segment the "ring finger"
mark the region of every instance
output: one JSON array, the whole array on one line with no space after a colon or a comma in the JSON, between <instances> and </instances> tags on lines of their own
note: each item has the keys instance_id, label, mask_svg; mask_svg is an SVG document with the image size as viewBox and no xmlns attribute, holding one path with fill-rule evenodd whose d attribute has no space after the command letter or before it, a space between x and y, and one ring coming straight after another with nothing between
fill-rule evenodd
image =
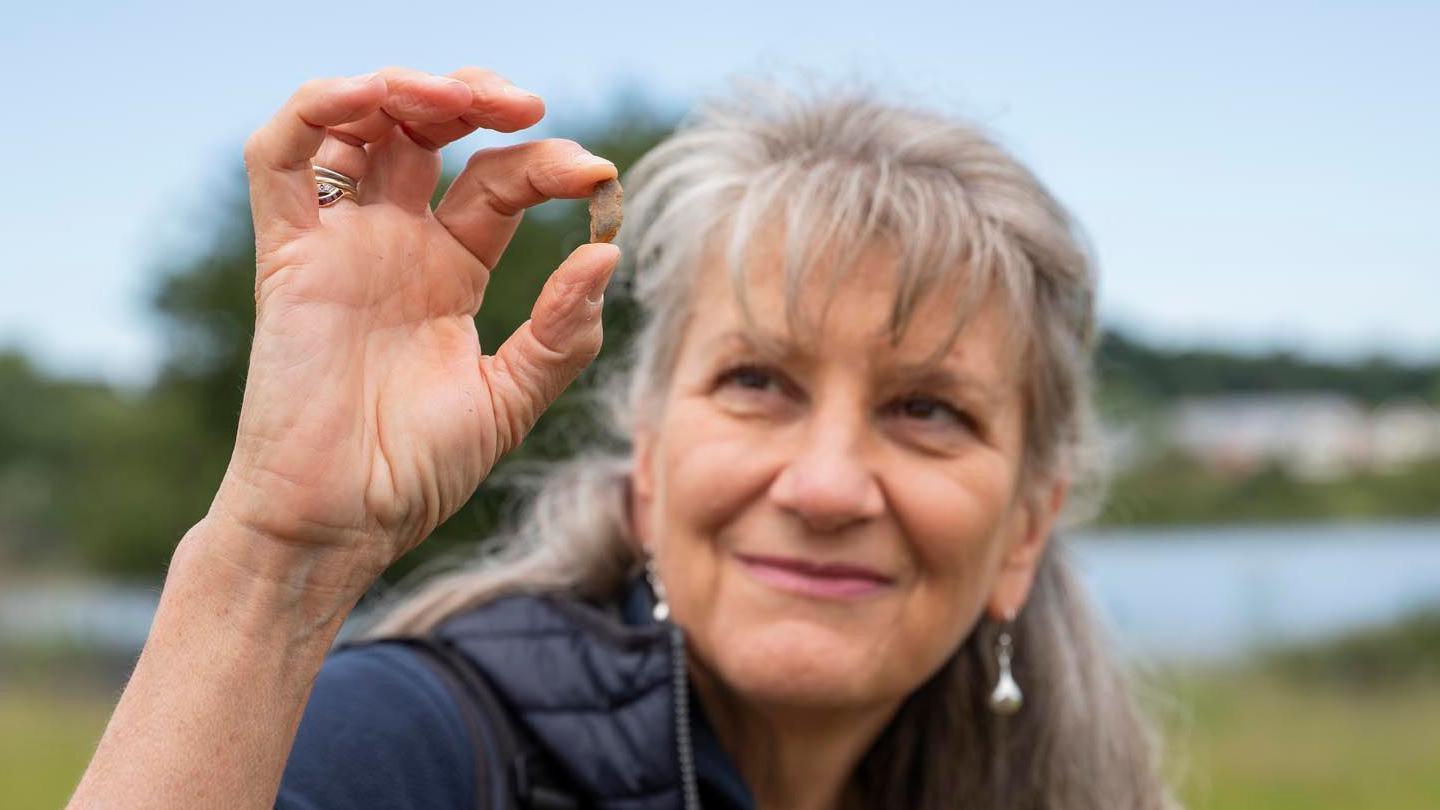
<instances>
[{"instance_id":1,"label":"ring finger","mask_svg":"<svg viewBox=\"0 0 1440 810\"><path fill-rule=\"evenodd\" d=\"M316 166L327 168L345 175L355 182L358 187L364 180L367 173L369 158L364 141L351 135L336 129L330 129L312 162Z\"/></svg>"}]
</instances>

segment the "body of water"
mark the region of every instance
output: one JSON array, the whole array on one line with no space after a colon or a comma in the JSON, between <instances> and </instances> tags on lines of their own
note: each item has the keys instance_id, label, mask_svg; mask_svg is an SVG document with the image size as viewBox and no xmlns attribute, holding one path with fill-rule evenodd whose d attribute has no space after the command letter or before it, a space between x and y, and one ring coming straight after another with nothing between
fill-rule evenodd
<instances>
[{"instance_id":1,"label":"body of water","mask_svg":"<svg viewBox=\"0 0 1440 810\"><path fill-rule=\"evenodd\" d=\"M1080 533L1069 541L1074 561L1118 643L1129 652L1165 660L1231 658L1268 645L1322 639L1357 628L1388 623L1418 609L1440 609L1440 522L1344 523L1287 526L1128 530Z\"/></svg>"},{"instance_id":2,"label":"body of water","mask_svg":"<svg viewBox=\"0 0 1440 810\"><path fill-rule=\"evenodd\" d=\"M1426 606L1440 609L1440 522L1327 524L1270 527L1245 526L1084 532L1065 541L1102 617L1125 653L1166 661L1231 658L1268 645L1329 637L1357 627L1386 623ZM0 639L45 640L102 648L118 654L134 654L143 643L160 590L85 583L34 586L12 583L0 593Z\"/></svg>"}]
</instances>

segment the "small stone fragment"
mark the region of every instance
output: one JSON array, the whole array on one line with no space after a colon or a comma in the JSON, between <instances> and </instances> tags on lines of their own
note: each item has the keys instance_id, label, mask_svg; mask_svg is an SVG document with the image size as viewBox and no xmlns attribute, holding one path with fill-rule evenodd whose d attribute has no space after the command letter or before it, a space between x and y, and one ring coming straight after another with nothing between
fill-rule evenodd
<instances>
[{"instance_id":1,"label":"small stone fragment","mask_svg":"<svg viewBox=\"0 0 1440 810\"><path fill-rule=\"evenodd\" d=\"M623 217L622 211L623 191L618 179L609 179L598 184L589 200L590 230L590 242L612 242L620 228Z\"/></svg>"}]
</instances>

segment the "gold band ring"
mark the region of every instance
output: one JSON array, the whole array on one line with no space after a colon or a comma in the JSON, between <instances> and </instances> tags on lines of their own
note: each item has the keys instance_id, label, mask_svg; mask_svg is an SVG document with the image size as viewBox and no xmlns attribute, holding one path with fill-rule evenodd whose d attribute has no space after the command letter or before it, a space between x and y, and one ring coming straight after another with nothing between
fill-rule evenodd
<instances>
[{"instance_id":1,"label":"gold band ring","mask_svg":"<svg viewBox=\"0 0 1440 810\"><path fill-rule=\"evenodd\" d=\"M358 200L356 181L343 174L323 166L312 164L315 177L318 203L322 207L333 205L348 196L353 200Z\"/></svg>"}]
</instances>

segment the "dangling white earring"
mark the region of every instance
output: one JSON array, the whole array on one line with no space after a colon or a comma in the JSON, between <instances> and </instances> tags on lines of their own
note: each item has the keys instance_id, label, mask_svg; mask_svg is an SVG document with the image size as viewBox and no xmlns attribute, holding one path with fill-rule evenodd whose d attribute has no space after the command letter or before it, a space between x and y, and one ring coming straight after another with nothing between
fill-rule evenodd
<instances>
[{"instance_id":1,"label":"dangling white earring","mask_svg":"<svg viewBox=\"0 0 1440 810\"><path fill-rule=\"evenodd\" d=\"M658 576L653 558L647 556L645 563L645 575L654 596L655 601L652 610L652 614L655 620L662 622L669 618L670 612L663 585Z\"/></svg>"},{"instance_id":2,"label":"dangling white earring","mask_svg":"<svg viewBox=\"0 0 1440 810\"><path fill-rule=\"evenodd\" d=\"M1009 631L1009 622L999 635L996 646L996 655L999 673L997 681L989 699L990 708L998 715L1013 715L1022 707L1023 696L1011 672L1011 661L1013 653L1013 644Z\"/></svg>"}]
</instances>

